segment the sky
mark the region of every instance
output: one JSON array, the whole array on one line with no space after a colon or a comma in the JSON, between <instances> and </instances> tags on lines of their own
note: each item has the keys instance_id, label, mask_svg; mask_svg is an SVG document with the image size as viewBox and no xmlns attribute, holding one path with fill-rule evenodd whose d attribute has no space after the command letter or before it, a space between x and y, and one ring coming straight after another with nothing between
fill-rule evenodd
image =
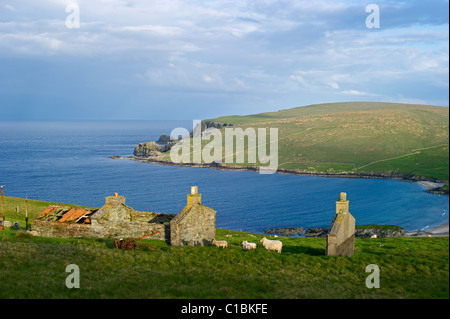
<instances>
[{"instance_id":1,"label":"sky","mask_svg":"<svg viewBox=\"0 0 450 319\"><path fill-rule=\"evenodd\" d=\"M449 106L449 2L439 0L396 1L258 0L76 0L0 0L0 120L63 120L82 119L177 120L207 119L227 115L245 115L321 103L355 101L376 101ZM379 26L375 24L378 12L365 9L372 3L378 7Z\"/></svg>"}]
</instances>

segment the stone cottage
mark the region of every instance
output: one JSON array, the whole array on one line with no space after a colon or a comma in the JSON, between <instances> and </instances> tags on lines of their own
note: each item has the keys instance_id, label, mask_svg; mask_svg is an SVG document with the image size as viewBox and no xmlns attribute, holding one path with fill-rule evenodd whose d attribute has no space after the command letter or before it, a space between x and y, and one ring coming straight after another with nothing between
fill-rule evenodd
<instances>
[{"instance_id":1,"label":"stone cottage","mask_svg":"<svg viewBox=\"0 0 450 319\"><path fill-rule=\"evenodd\" d=\"M178 214L165 214L150 212L138 212L125 204L125 197L115 194L106 198L105 204L100 210L59 206L49 206L36 216L32 223L32 229L38 232L40 236L65 238L72 237L115 238L138 238L151 234L152 235L145 238L163 240L175 246L190 245L209 245L215 236L215 211L208 207L201 205L201 194L198 194L198 188L193 186L189 195L186 207Z\"/></svg>"},{"instance_id":2,"label":"stone cottage","mask_svg":"<svg viewBox=\"0 0 450 319\"><path fill-rule=\"evenodd\" d=\"M171 245L176 246L183 246L187 245L198 246L202 246L209 245L215 237L216 227L216 212L212 209L201 204L201 194L198 193L198 187L194 185L191 189L191 194L187 194L187 204L181 212L170 221L170 231Z\"/></svg>"}]
</instances>

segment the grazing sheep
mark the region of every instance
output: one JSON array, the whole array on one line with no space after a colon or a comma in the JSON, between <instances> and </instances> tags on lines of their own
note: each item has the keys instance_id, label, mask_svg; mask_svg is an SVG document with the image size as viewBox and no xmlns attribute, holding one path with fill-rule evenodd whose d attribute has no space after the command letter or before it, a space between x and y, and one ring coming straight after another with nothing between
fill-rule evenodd
<instances>
[{"instance_id":1,"label":"grazing sheep","mask_svg":"<svg viewBox=\"0 0 450 319\"><path fill-rule=\"evenodd\" d=\"M212 242L215 246L224 248L228 247L228 243L225 241L217 241L214 239L213 238Z\"/></svg>"},{"instance_id":2,"label":"grazing sheep","mask_svg":"<svg viewBox=\"0 0 450 319\"><path fill-rule=\"evenodd\" d=\"M244 249L245 250L249 250L253 249L256 250L256 243L250 243L246 241L244 241L243 240L242 245Z\"/></svg>"},{"instance_id":3,"label":"grazing sheep","mask_svg":"<svg viewBox=\"0 0 450 319\"><path fill-rule=\"evenodd\" d=\"M375 234L370 237L372 239L376 239L377 237L377 235Z\"/></svg>"},{"instance_id":4,"label":"grazing sheep","mask_svg":"<svg viewBox=\"0 0 450 319\"><path fill-rule=\"evenodd\" d=\"M264 237L260 241L263 245L265 249L270 250L274 250L279 252L277 253L281 253L282 247L282 242L278 240L269 240Z\"/></svg>"},{"instance_id":5,"label":"grazing sheep","mask_svg":"<svg viewBox=\"0 0 450 319\"><path fill-rule=\"evenodd\" d=\"M33 231L27 230L26 232L34 236L39 236L39 233L37 231Z\"/></svg>"}]
</instances>

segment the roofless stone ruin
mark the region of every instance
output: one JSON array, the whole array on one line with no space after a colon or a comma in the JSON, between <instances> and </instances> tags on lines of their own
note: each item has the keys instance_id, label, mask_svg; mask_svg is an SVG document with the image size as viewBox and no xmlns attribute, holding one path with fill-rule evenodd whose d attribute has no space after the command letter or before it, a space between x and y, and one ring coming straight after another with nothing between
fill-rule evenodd
<instances>
[{"instance_id":1,"label":"roofless stone ruin","mask_svg":"<svg viewBox=\"0 0 450 319\"><path fill-rule=\"evenodd\" d=\"M198 192L198 186L192 186L190 194L187 195L187 206L178 214L166 214L150 212L138 212L125 204L126 199L116 193L112 196L106 197L104 206L97 210L59 206L49 206L32 221L33 230L37 231L41 236L66 238L73 237L116 238L138 238L153 233L154 234L145 238L163 240L175 246L182 246L186 245L199 246L210 245L215 236L216 224L216 211L201 204L201 196Z\"/></svg>"},{"instance_id":2,"label":"roofless stone ruin","mask_svg":"<svg viewBox=\"0 0 450 319\"><path fill-rule=\"evenodd\" d=\"M327 235L326 252L326 256L352 256L354 252L355 230L355 218L349 213L349 202L346 197L346 193L340 193L339 199L336 203L336 214L332 222L329 234Z\"/></svg>"}]
</instances>

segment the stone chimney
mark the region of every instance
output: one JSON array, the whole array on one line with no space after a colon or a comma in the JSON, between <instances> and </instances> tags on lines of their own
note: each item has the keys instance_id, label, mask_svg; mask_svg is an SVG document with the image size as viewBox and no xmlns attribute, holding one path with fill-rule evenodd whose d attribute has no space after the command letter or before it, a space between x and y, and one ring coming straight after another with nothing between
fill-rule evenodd
<instances>
[{"instance_id":1,"label":"stone chimney","mask_svg":"<svg viewBox=\"0 0 450 319\"><path fill-rule=\"evenodd\" d=\"M340 193L339 197L339 201L336 202L336 213L334 217L328 235L327 233L326 250L326 256L352 256L354 252L355 230L356 219L349 213L349 202L346 198L346 193Z\"/></svg>"},{"instance_id":2,"label":"stone chimney","mask_svg":"<svg viewBox=\"0 0 450 319\"><path fill-rule=\"evenodd\" d=\"M118 195L118 193L114 193L114 196L110 196L106 197L106 200L105 205L108 205L110 209L111 208L115 208L119 206L121 204L125 204L125 197L121 196Z\"/></svg>"},{"instance_id":3,"label":"stone chimney","mask_svg":"<svg viewBox=\"0 0 450 319\"><path fill-rule=\"evenodd\" d=\"M349 208L349 202L346 198L347 193L341 192L339 196L339 201L336 202L336 214L340 213L341 211L344 212L348 212Z\"/></svg>"},{"instance_id":4,"label":"stone chimney","mask_svg":"<svg viewBox=\"0 0 450 319\"><path fill-rule=\"evenodd\" d=\"M197 204L201 204L201 194L198 193L198 187L196 186L192 186L191 189L191 193L187 195L187 205L189 206L193 206Z\"/></svg>"}]
</instances>

